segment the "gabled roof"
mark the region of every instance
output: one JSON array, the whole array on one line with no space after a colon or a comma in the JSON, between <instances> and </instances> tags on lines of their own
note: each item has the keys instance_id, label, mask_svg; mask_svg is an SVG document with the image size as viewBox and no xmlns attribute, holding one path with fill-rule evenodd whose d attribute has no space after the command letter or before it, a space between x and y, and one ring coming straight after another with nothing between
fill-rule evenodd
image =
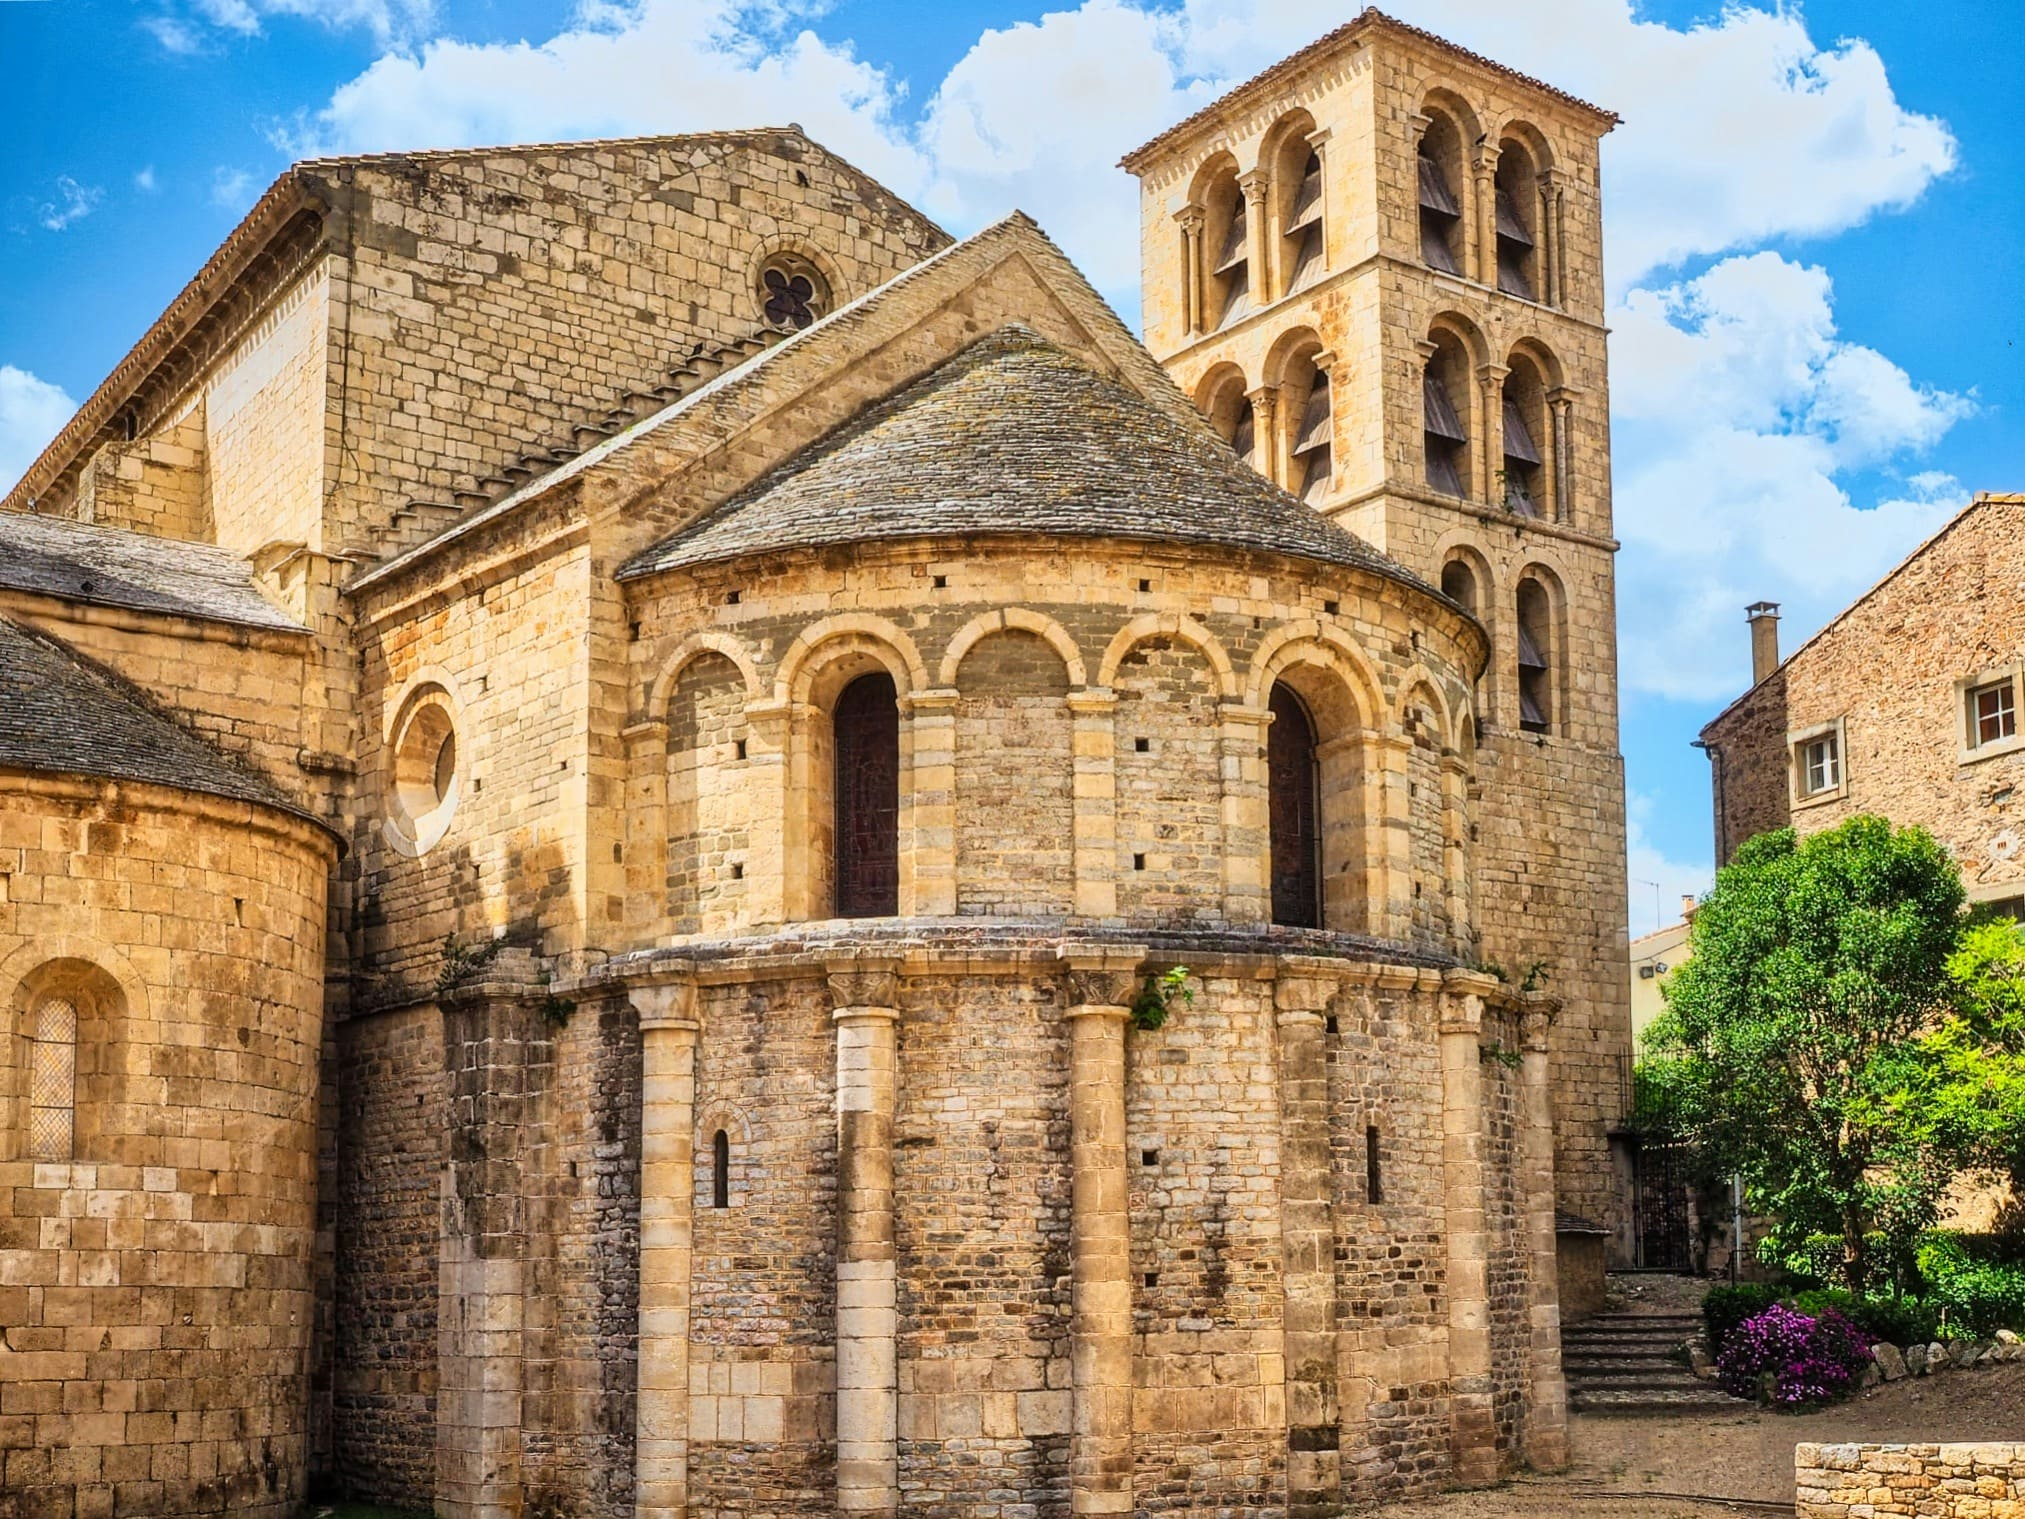
<instances>
[{"instance_id":1,"label":"gabled roof","mask_svg":"<svg viewBox=\"0 0 2025 1519\"><path fill-rule=\"evenodd\" d=\"M1150 154L1217 116L1247 104L1273 90L1307 65L1368 34L1384 31L1435 47L1455 58L1549 96L1594 117L1605 132L1622 118L1567 92L1422 29L1400 21L1370 6L1356 17L1257 74L1123 156L1119 165L1137 174Z\"/></svg>"},{"instance_id":2,"label":"gabled roof","mask_svg":"<svg viewBox=\"0 0 2025 1519\"><path fill-rule=\"evenodd\" d=\"M190 280L16 482L0 481L7 493L0 501L0 511L24 511L112 426L121 408L200 326L219 300L262 268L272 253L305 218L330 211L329 180L355 167L427 165L461 159L725 142L757 142L791 135L827 158L881 199L915 216L924 227L940 234L943 230L909 203L793 126L470 148L333 156L299 161L282 172Z\"/></svg>"},{"instance_id":3,"label":"gabled roof","mask_svg":"<svg viewBox=\"0 0 2025 1519\"><path fill-rule=\"evenodd\" d=\"M29 514L0 512L0 588L44 594L69 601L121 607L278 630L305 631L293 619L267 601L255 587L250 564L220 547Z\"/></svg>"},{"instance_id":4,"label":"gabled roof","mask_svg":"<svg viewBox=\"0 0 2025 1519\"><path fill-rule=\"evenodd\" d=\"M621 579L766 551L937 536L1029 535L1121 538L1267 551L1363 569L1420 585L1403 567L1264 480L1205 427L1182 424L1121 383L1105 378L1026 326L1010 325L983 338L620 568Z\"/></svg>"},{"instance_id":5,"label":"gabled roof","mask_svg":"<svg viewBox=\"0 0 2025 1519\"><path fill-rule=\"evenodd\" d=\"M2025 508L2025 494L1981 492L1965 507L1919 544L1876 582L1787 655L1763 680L1755 681L1698 730L1698 737L1706 739L1766 681L1787 670L1814 645L1827 638L1853 614L1920 560L1942 540L1980 511L1998 508Z\"/></svg>"},{"instance_id":6,"label":"gabled roof","mask_svg":"<svg viewBox=\"0 0 2025 1519\"><path fill-rule=\"evenodd\" d=\"M93 664L54 638L0 617L0 767L55 774L77 774L153 784L256 804L307 817L312 815L269 782L239 767L217 750L157 712L141 693L117 676Z\"/></svg>"}]
</instances>

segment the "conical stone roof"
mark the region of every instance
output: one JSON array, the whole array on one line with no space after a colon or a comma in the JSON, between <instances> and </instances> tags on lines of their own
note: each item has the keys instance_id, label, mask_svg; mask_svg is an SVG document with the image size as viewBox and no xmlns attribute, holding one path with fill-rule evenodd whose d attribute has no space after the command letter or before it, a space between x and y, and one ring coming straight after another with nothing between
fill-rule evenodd
<instances>
[{"instance_id":1,"label":"conical stone roof","mask_svg":"<svg viewBox=\"0 0 2025 1519\"><path fill-rule=\"evenodd\" d=\"M1027 535L1136 539L1278 553L1367 570L1426 589L1409 571L1258 475L1209 430L1177 422L1121 383L1105 378L1030 329L1013 324L981 340L620 568L622 579L765 552L934 536Z\"/></svg>"}]
</instances>

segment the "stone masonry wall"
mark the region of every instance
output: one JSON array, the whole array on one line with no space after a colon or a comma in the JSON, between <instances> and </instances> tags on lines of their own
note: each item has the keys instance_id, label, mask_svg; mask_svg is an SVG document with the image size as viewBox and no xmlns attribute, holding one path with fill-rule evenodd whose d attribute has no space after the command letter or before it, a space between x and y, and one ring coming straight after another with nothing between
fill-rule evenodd
<instances>
[{"instance_id":1,"label":"stone masonry wall","mask_svg":"<svg viewBox=\"0 0 2025 1519\"><path fill-rule=\"evenodd\" d=\"M1973 896L2001 898L2025 893L2025 853L2017 845L2025 819L2025 749L2012 742L1965 749L1964 700L1956 683L2014 667L2025 657L2025 627L2008 569L2025 558L2025 497L1988 497L1972 505L1917 554L1712 722L1704 734L1715 750L1713 775L1719 861L1754 834L1790 824L1803 834L1821 831L1859 813L1882 814L1898 825L1924 825L1955 855ZM1820 798L1794 805L1787 735L1840 719L1845 786Z\"/></svg>"},{"instance_id":2,"label":"stone masonry wall","mask_svg":"<svg viewBox=\"0 0 2025 1519\"><path fill-rule=\"evenodd\" d=\"M0 1231L0 1460L0 1504L24 1514L292 1516L305 1483L315 1190L315 1088L323 1009L325 880L336 846L319 828L283 814L158 788L16 775L0 779ZM29 1101L59 1102L56 1087L29 1087L31 1021L52 996L76 1008L68 1141L52 1152L31 1144Z\"/></svg>"},{"instance_id":3,"label":"stone masonry wall","mask_svg":"<svg viewBox=\"0 0 2025 1519\"><path fill-rule=\"evenodd\" d=\"M1798 1519L1892 1519L1895 1515L1926 1519L2011 1519L2025 1511L2025 1444L1990 1443L1861 1445L1800 1443L1795 1450Z\"/></svg>"},{"instance_id":4,"label":"stone masonry wall","mask_svg":"<svg viewBox=\"0 0 2025 1519\"><path fill-rule=\"evenodd\" d=\"M988 637L968 651L959 668L955 740L958 912L984 915L1065 914L1074 902L1073 815L1070 768L1061 762L1071 749L1071 717L1064 700L1069 681L1060 656L1035 635L1015 632ZM1023 821L1015 830L1005 824L1015 814Z\"/></svg>"}]
</instances>

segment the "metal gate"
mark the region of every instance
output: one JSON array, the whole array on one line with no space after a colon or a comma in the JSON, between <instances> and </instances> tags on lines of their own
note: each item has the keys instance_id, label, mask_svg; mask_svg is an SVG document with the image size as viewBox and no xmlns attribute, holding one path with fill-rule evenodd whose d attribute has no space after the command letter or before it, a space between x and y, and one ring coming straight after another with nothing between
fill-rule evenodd
<instances>
[{"instance_id":1,"label":"metal gate","mask_svg":"<svg viewBox=\"0 0 2025 1519\"><path fill-rule=\"evenodd\" d=\"M1660 1135L1642 1134L1635 1152L1634 1231L1637 1268L1649 1270L1687 1271L1692 1269L1690 1193L1690 1148L1686 1143Z\"/></svg>"}]
</instances>

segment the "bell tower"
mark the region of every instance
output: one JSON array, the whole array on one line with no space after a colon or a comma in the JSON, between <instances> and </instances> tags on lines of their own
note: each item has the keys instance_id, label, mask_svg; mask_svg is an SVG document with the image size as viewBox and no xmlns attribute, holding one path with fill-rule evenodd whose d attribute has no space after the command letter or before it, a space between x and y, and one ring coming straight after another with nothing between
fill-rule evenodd
<instances>
[{"instance_id":1,"label":"bell tower","mask_svg":"<svg viewBox=\"0 0 2025 1519\"><path fill-rule=\"evenodd\" d=\"M1222 435L1262 473L1387 553L1473 612L1491 635L1492 655L1449 750L1474 771L1478 820L1471 850L1480 958L1561 998L1553 1039L1560 1207L1611 1229L1620 1256L1630 1253L1628 1210L1612 1178L1608 1137L1628 1114L1630 1054L1623 785L1620 759L1598 149L1615 115L1370 9L1126 155L1141 186L1143 323L1146 343Z\"/></svg>"}]
</instances>

